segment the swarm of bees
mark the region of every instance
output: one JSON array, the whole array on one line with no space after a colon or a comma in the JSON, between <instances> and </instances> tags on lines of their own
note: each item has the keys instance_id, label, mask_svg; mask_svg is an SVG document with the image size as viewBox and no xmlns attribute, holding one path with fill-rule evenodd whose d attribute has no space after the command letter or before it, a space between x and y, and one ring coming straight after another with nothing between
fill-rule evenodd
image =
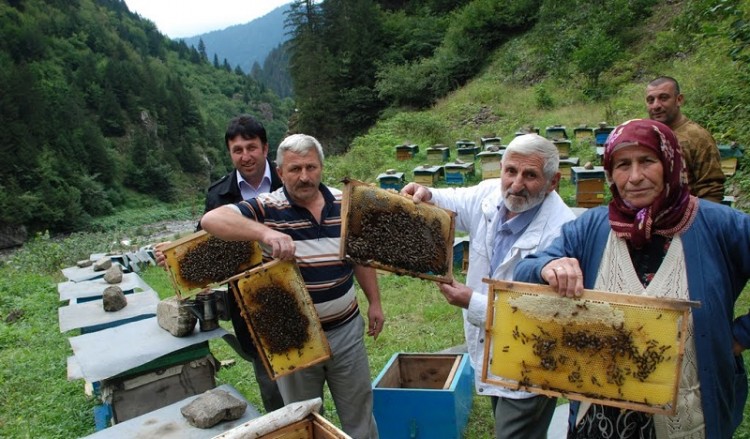
<instances>
[{"instance_id":1,"label":"swarm of bees","mask_svg":"<svg viewBox=\"0 0 750 439\"><path fill-rule=\"evenodd\" d=\"M349 234L346 251L350 258L357 262L362 263L375 259L384 264L412 272L443 274L448 272L448 267L446 251L447 246L440 221L436 218L429 220L423 217L398 210L394 211L375 209L361 211L361 220L360 227ZM366 234L361 232L367 230Z\"/></svg>"},{"instance_id":2,"label":"swarm of bees","mask_svg":"<svg viewBox=\"0 0 750 439\"><path fill-rule=\"evenodd\" d=\"M263 341L268 352L272 354L279 354L287 352L292 349L302 349L310 337L308 330L310 322L308 318L301 310L294 296L282 288L274 286L266 286L258 289L253 295L254 308L249 312L251 322L256 333Z\"/></svg>"},{"instance_id":3,"label":"swarm of bees","mask_svg":"<svg viewBox=\"0 0 750 439\"><path fill-rule=\"evenodd\" d=\"M532 343L532 354L539 359L539 366L546 371L556 371L559 365L565 366L572 362L572 370L568 375L568 381L580 389L584 383L580 365L576 360L572 360L563 353L565 349L570 349L594 359L604 366L604 372L607 383L617 385L619 395L628 376L642 382L646 381L662 362L672 360L666 353L672 346L659 344L656 340L649 340L642 352L635 344L632 331L626 330L623 325L612 325L612 332L591 331L586 329L573 331L563 328L561 337L557 338L551 335L541 327L537 327L540 332L529 334L519 331L517 325L512 334L514 339L520 339L523 344ZM523 363L521 385L530 385L529 370L525 362ZM592 374L590 378L592 384L601 387L602 383ZM628 360L634 367L620 365L623 359ZM509 346L505 346L503 352L509 352Z\"/></svg>"},{"instance_id":4,"label":"swarm of bees","mask_svg":"<svg viewBox=\"0 0 750 439\"><path fill-rule=\"evenodd\" d=\"M223 281L238 273L239 267L250 259L253 253L253 248L248 242L240 241L227 241L211 236L186 252L179 262L179 270L182 278L191 283L200 284Z\"/></svg>"}]
</instances>

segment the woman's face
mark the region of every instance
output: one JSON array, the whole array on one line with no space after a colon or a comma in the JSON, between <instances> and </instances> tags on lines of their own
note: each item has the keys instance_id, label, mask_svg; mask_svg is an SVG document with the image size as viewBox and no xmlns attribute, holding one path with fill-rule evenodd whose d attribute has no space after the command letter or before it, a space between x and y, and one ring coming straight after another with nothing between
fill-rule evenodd
<instances>
[{"instance_id":1,"label":"woman's face","mask_svg":"<svg viewBox=\"0 0 750 439\"><path fill-rule=\"evenodd\" d=\"M612 158L612 178L623 200L632 206L638 208L643 208L650 205L664 189L664 172L662 164L657 155L651 150L638 144L624 147L614 152Z\"/></svg>"}]
</instances>

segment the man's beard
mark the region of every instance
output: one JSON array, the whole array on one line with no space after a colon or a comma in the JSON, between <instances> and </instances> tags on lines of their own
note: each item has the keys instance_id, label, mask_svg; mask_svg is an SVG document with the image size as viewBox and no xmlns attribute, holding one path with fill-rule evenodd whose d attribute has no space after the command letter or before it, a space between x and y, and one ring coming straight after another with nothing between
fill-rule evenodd
<instances>
[{"instance_id":1,"label":"man's beard","mask_svg":"<svg viewBox=\"0 0 750 439\"><path fill-rule=\"evenodd\" d=\"M505 206L510 212L517 213L521 213L531 209L537 206L543 202L547 193L548 185L547 185L539 191L536 195L532 197L527 189L522 190L520 193L513 193L505 189L502 190ZM516 198L510 199L508 195L516 195Z\"/></svg>"}]
</instances>

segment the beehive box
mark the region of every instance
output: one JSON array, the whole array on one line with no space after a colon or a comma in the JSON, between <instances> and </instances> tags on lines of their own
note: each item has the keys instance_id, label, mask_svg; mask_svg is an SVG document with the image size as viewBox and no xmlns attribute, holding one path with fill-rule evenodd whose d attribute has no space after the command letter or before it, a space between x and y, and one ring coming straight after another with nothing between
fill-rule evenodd
<instances>
[{"instance_id":1,"label":"beehive box","mask_svg":"<svg viewBox=\"0 0 750 439\"><path fill-rule=\"evenodd\" d=\"M462 437L472 407L473 385L473 371L467 354L417 354L395 353L373 383L373 411L381 438L453 439Z\"/></svg>"},{"instance_id":2,"label":"beehive box","mask_svg":"<svg viewBox=\"0 0 750 439\"><path fill-rule=\"evenodd\" d=\"M484 279L489 285L485 356L481 378L485 382L552 396L561 396L574 400L586 401L651 413L674 414L690 309L698 302L588 290L579 299L561 298L553 288L534 284L516 283Z\"/></svg>"},{"instance_id":3,"label":"beehive box","mask_svg":"<svg viewBox=\"0 0 750 439\"><path fill-rule=\"evenodd\" d=\"M441 164L445 162L449 159L450 155L450 151L448 147L443 145L435 145L426 149L426 154L427 158L427 162L431 164Z\"/></svg>"},{"instance_id":4,"label":"beehive box","mask_svg":"<svg viewBox=\"0 0 750 439\"><path fill-rule=\"evenodd\" d=\"M574 128L574 137L577 141L582 142L593 141L595 136L594 135L594 129L585 125L584 125Z\"/></svg>"},{"instance_id":5,"label":"beehive box","mask_svg":"<svg viewBox=\"0 0 750 439\"><path fill-rule=\"evenodd\" d=\"M221 284L234 275L241 273L261 263L262 259L262 250L257 242L247 241L224 241L204 231L200 231L174 241L164 247L163 251L168 272L178 298L183 299L196 294L205 288Z\"/></svg>"},{"instance_id":6,"label":"beehive box","mask_svg":"<svg viewBox=\"0 0 750 439\"><path fill-rule=\"evenodd\" d=\"M468 178L474 175L474 163L472 162L467 163L463 162L456 162L454 163L449 163L445 165L445 182L451 184L464 184L468 182Z\"/></svg>"},{"instance_id":7,"label":"beehive box","mask_svg":"<svg viewBox=\"0 0 750 439\"><path fill-rule=\"evenodd\" d=\"M418 145L414 144L404 144L402 145L398 145L395 147L397 160L409 160L415 157L419 150Z\"/></svg>"},{"instance_id":8,"label":"beehive box","mask_svg":"<svg viewBox=\"0 0 750 439\"><path fill-rule=\"evenodd\" d=\"M546 137L551 140L555 140L568 139L568 137L565 126L559 125L555 125L551 126L548 126L545 131Z\"/></svg>"},{"instance_id":9,"label":"beehive box","mask_svg":"<svg viewBox=\"0 0 750 439\"><path fill-rule=\"evenodd\" d=\"M589 208L600 205L604 202L605 194L605 175L603 166L593 166L591 170L582 167L575 166L571 168L571 181L575 186L576 202L576 206Z\"/></svg>"},{"instance_id":10,"label":"beehive box","mask_svg":"<svg viewBox=\"0 0 750 439\"><path fill-rule=\"evenodd\" d=\"M255 418L213 437L213 439L245 439L249 438L268 439L350 439L352 438L318 413L322 407L321 397L313 399L293 402L262 416Z\"/></svg>"},{"instance_id":11,"label":"beehive box","mask_svg":"<svg viewBox=\"0 0 750 439\"><path fill-rule=\"evenodd\" d=\"M558 151L560 159L565 159L569 157L571 149L571 141L566 139L556 139L553 141Z\"/></svg>"},{"instance_id":12,"label":"beehive box","mask_svg":"<svg viewBox=\"0 0 750 439\"><path fill-rule=\"evenodd\" d=\"M441 175L444 171L443 166L431 165L422 165L417 167L413 170L414 180L415 182L424 186L434 186L439 180Z\"/></svg>"},{"instance_id":13,"label":"beehive box","mask_svg":"<svg viewBox=\"0 0 750 439\"><path fill-rule=\"evenodd\" d=\"M570 157L563 159L562 157L559 161L559 170L561 174L561 177L570 181L571 177L571 172L572 174L571 168L579 165L580 159L577 157Z\"/></svg>"},{"instance_id":14,"label":"beehive box","mask_svg":"<svg viewBox=\"0 0 750 439\"><path fill-rule=\"evenodd\" d=\"M466 146L464 147L457 148L457 158L463 161L468 162L473 162L476 158L476 157L479 152L479 146Z\"/></svg>"},{"instance_id":15,"label":"beehive box","mask_svg":"<svg viewBox=\"0 0 750 439\"><path fill-rule=\"evenodd\" d=\"M738 146L734 144L727 145L718 145L719 153L720 151L721 167L725 176L732 176L736 171L738 162L738 158L742 157L743 155L742 149Z\"/></svg>"},{"instance_id":16,"label":"beehive box","mask_svg":"<svg viewBox=\"0 0 750 439\"><path fill-rule=\"evenodd\" d=\"M312 413L304 419L279 428L275 431L259 437L258 439L346 439L350 437L322 416L317 413Z\"/></svg>"},{"instance_id":17,"label":"beehive box","mask_svg":"<svg viewBox=\"0 0 750 439\"><path fill-rule=\"evenodd\" d=\"M501 177L503 151L483 151L478 154L480 162L482 177L482 179L497 178Z\"/></svg>"},{"instance_id":18,"label":"beehive box","mask_svg":"<svg viewBox=\"0 0 750 439\"><path fill-rule=\"evenodd\" d=\"M502 147L502 143L501 138L493 135L488 136L480 138L480 143L483 150L488 150L492 146L498 147L498 149Z\"/></svg>"},{"instance_id":19,"label":"beehive box","mask_svg":"<svg viewBox=\"0 0 750 439\"><path fill-rule=\"evenodd\" d=\"M531 126L527 125L527 126L522 127L517 131L514 134L515 137L522 135L533 133L540 135L540 131L541 132L539 127Z\"/></svg>"},{"instance_id":20,"label":"beehive box","mask_svg":"<svg viewBox=\"0 0 750 439\"><path fill-rule=\"evenodd\" d=\"M605 144L608 137L610 133L614 130L614 126L607 126L606 123L601 123L598 127L594 129L595 139L596 145L602 146Z\"/></svg>"},{"instance_id":21,"label":"beehive box","mask_svg":"<svg viewBox=\"0 0 750 439\"><path fill-rule=\"evenodd\" d=\"M392 189L398 191L402 189L405 184L404 173L390 169L383 173L379 174L377 178L380 187L384 189Z\"/></svg>"},{"instance_id":22,"label":"beehive box","mask_svg":"<svg viewBox=\"0 0 750 439\"><path fill-rule=\"evenodd\" d=\"M229 282L244 320L255 343L259 348L260 356L271 378L275 380L279 377L324 361L330 358L331 352L313 303L296 263L292 261L275 260L234 277Z\"/></svg>"},{"instance_id":23,"label":"beehive box","mask_svg":"<svg viewBox=\"0 0 750 439\"><path fill-rule=\"evenodd\" d=\"M415 204L409 197L394 193L354 180L347 179L344 186L342 208L342 236L339 256L356 263L395 273L444 282L452 281L452 246L454 238L455 216L453 212L425 203Z\"/></svg>"}]
</instances>

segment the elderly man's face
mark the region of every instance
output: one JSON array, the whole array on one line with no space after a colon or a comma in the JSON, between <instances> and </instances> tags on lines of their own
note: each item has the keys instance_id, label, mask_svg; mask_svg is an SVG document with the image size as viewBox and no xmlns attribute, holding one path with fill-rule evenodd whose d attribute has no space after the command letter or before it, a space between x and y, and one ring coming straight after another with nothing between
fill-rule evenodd
<instances>
[{"instance_id":1,"label":"elderly man's face","mask_svg":"<svg viewBox=\"0 0 750 439\"><path fill-rule=\"evenodd\" d=\"M322 171L323 165L315 149L310 149L305 156L289 151L284 152L282 164L276 169L291 199L297 203L303 205L312 201L320 194L319 187L322 177Z\"/></svg>"},{"instance_id":2,"label":"elderly man's face","mask_svg":"<svg viewBox=\"0 0 750 439\"><path fill-rule=\"evenodd\" d=\"M548 193L556 188L559 177L559 171L549 182L545 177L543 172L544 166L544 161L542 157L536 154L528 155L523 155L515 153L510 153L503 157L501 183L501 188L506 208L513 213L519 213L530 209L540 204Z\"/></svg>"}]
</instances>

